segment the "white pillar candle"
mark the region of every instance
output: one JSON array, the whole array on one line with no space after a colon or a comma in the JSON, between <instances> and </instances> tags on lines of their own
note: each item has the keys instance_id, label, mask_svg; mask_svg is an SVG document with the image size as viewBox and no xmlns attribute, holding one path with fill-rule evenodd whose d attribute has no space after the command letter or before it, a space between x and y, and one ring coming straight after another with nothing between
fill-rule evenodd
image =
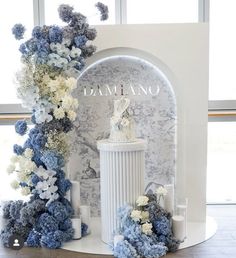
<instances>
[{"instance_id":1,"label":"white pillar candle","mask_svg":"<svg viewBox=\"0 0 236 258\"><path fill-rule=\"evenodd\" d=\"M178 215L172 217L172 228L174 236L179 240L184 240L185 236L185 220L184 216Z\"/></svg>"},{"instance_id":2,"label":"white pillar candle","mask_svg":"<svg viewBox=\"0 0 236 258\"><path fill-rule=\"evenodd\" d=\"M84 206L80 206L80 214L82 222L86 224L88 227L88 233L90 233L91 227L91 215L90 206L88 206L82 205Z\"/></svg>"},{"instance_id":3,"label":"white pillar candle","mask_svg":"<svg viewBox=\"0 0 236 258\"><path fill-rule=\"evenodd\" d=\"M167 193L164 197L164 209L172 214L173 214L174 208L174 185L172 184L166 184L168 185L164 185L164 186L167 191Z\"/></svg>"},{"instance_id":4,"label":"white pillar candle","mask_svg":"<svg viewBox=\"0 0 236 258\"><path fill-rule=\"evenodd\" d=\"M185 239L187 236L187 205L177 205L177 214L183 216L185 220Z\"/></svg>"},{"instance_id":5,"label":"white pillar candle","mask_svg":"<svg viewBox=\"0 0 236 258\"><path fill-rule=\"evenodd\" d=\"M124 240L124 236L122 235L115 235L114 238L114 249L118 243Z\"/></svg>"},{"instance_id":6,"label":"white pillar candle","mask_svg":"<svg viewBox=\"0 0 236 258\"><path fill-rule=\"evenodd\" d=\"M73 217L71 220L72 222L72 226L74 230L74 234L73 238L74 240L82 238L81 237L81 218L77 217Z\"/></svg>"},{"instance_id":7,"label":"white pillar candle","mask_svg":"<svg viewBox=\"0 0 236 258\"><path fill-rule=\"evenodd\" d=\"M80 200L80 182L76 181L71 181L72 185L70 192L70 199L72 206L74 210L74 215L78 215L79 214Z\"/></svg>"}]
</instances>

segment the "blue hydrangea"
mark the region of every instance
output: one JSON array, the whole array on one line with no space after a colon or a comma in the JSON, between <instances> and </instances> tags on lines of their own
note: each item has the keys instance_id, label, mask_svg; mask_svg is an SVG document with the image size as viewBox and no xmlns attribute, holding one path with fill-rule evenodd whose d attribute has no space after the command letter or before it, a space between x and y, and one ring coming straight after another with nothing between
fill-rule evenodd
<instances>
[{"instance_id":1,"label":"blue hydrangea","mask_svg":"<svg viewBox=\"0 0 236 258\"><path fill-rule=\"evenodd\" d=\"M37 39L42 39L43 37L42 27L40 26L35 26L32 31L32 37L36 38Z\"/></svg>"},{"instance_id":2,"label":"blue hydrangea","mask_svg":"<svg viewBox=\"0 0 236 258\"><path fill-rule=\"evenodd\" d=\"M60 248L62 243L54 238L53 236L53 232L50 233L46 235L43 235L40 242L41 246L44 247L52 249L55 249Z\"/></svg>"},{"instance_id":3,"label":"blue hydrangea","mask_svg":"<svg viewBox=\"0 0 236 258\"><path fill-rule=\"evenodd\" d=\"M50 42L57 43L61 43L62 41L62 29L58 26L52 26L49 30L49 38Z\"/></svg>"},{"instance_id":4,"label":"blue hydrangea","mask_svg":"<svg viewBox=\"0 0 236 258\"><path fill-rule=\"evenodd\" d=\"M67 23L69 23L70 22L72 17L73 7L70 6L65 4L61 4L58 9L59 16L61 20Z\"/></svg>"},{"instance_id":5,"label":"blue hydrangea","mask_svg":"<svg viewBox=\"0 0 236 258\"><path fill-rule=\"evenodd\" d=\"M100 2L97 2L95 5L99 11L101 16L100 15L100 20L103 21L107 20L109 17L109 15L108 6L107 6L104 4Z\"/></svg>"},{"instance_id":6,"label":"blue hydrangea","mask_svg":"<svg viewBox=\"0 0 236 258\"><path fill-rule=\"evenodd\" d=\"M61 196L60 200L65 206L70 217L74 214L74 211L71 204L66 198L62 197Z\"/></svg>"},{"instance_id":7,"label":"blue hydrangea","mask_svg":"<svg viewBox=\"0 0 236 258\"><path fill-rule=\"evenodd\" d=\"M41 156L41 161L44 163L48 170L49 169L55 170L64 166L64 160L63 156L58 153L57 153L54 151L45 151L43 154L42 158Z\"/></svg>"},{"instance_id":8,"label":"blue hydrangea","mask_svg":"<svg viewBox=\"0 0 236 258\"><path fill-rule=\"evenodd\" d=\"M58 201L53 201L55 202L51 202L48 206L48 211L57 221L61 222L66 220L69 216L68 212L66 208L62 203Z\"/></svg>"},{"instance_id":9,"label":"blue hydrangea","mask_svg":"<svg viewBox=\"0 0 236 258\"><path fill-rule=\"evenodd\" d=\"M25 27L21 24L15 24L12 29L12 32L16 39L18 40L23 39L23 36L25 31Z\"/></svg>"},{"instance_id":10,"label":"blue hydrangea","mask_svg":"<svg viewBox=\"0 0 236 258\"><path fill-rule=\"evenodd\" d=\"M71 180L65 179L58 179L56 183L56 184L58 187L58 193L63 196L68 192L66 191L69 191L72 185L70 181Z\"/></svg>"},{"instance_id":11,"label":"blue hydrangea","mask_svg":"<svg viewBox=\"0 0 236 258\"><path fill-rule=\"evenodd\" d=\"M20 212L19 212L24 206L24 202L22 200L19 200L11 202L10 209L9 211L10 215L11 218L16 220L19 219L20 215Z\"/></svg>"},{"instance_id":12,"label":"blue hydrangea","mask_svg":"<svg viewBox=\"0 0 236 258\"><path fill-rule=\"evenodd\" d=\"M47 140L46 136L42 133L37 133L39 134L33 134L31 138L31 142L30 142L33 147L33 149L39 150L43 148L45 145L47 141Z\"/></svg>"},{"instance_id":13,"label":"blue hydrangea","mask_svg":"<svg viewBox=\"0 0 236 258\"><path fill-rule=\"evenodd\" d=\"M134 247L126 240L125 240L117 243L116 247L114 249L114 253L113 253L115 257L120 258L132 258L139 257L139 256L136 251Z\"/></svg>"},{"instance_id":14,"label":"blue hydrangea","mask_svg":"<svg viewBox=\"0 0 236 258\"><path fill-rule=\"evenodd\" d=\"M17 144L14 144L13 147L13 152L18 155L22 155L24 151L24 148L21 148L23 147Z\"/></svg>"},{"instance_id":15,"label":"blue hydrangea","mask_svg":"<svg viewBox=\"0 0 236 258\"><path fill-rule=\"evenodd\" d=\"M88 233L88 225L84 223L81 223L81 233L82 237L86 236Z\"/></svg>"},{"instance_id":16,"label":"blue hydrangea","mask_svg":"<svg viewBox=\"0 0 236 258\"><path fill-rule=\"evenodd\" d=\"M36 231L33 229L29 234L26 241L27 245L31 247L40 247L41 233Z\"/></svg>"},{"instance_id":17,"label":"blue hydrangea","mask_svg":"<svg viewBox=\"0 0 236 258\"><path fill-rule=\"evenodd\" d=\"M72 240L74 235L74 229L72 228L70 228L63 233L65 233L64 236L64 241L66 242Z\"/></svg>"},{"instance_id":18,"label":"blue hydrangea","mask_svg":"<svg viewBox=\"0 0 236 258\"><path fill-rule=\"evenodd\" d=\"M159 219L154 221L153 224L155 230L158 235L163 235L167 236L167 235L171 234L171 227L170 220L168 220L165 216L161 216Z\"/></svg>"},{"instance_id":19,"label":"blue hydrangea","mask_svg":"<svg viewBox=\"0 0 236 258\"><path fill-rule=\"evenodd\" d=\"M15 130L18 134L23 135L27 132L27 124L25 120L18 120L15 124Z\"/></svg>"},{"instance_id":20,"label":"blue hydrangea","mask_svg":"<svg viewBox=\"0 0 236 258\"><path fill-rule=\"evenodd\" d=\"M66 231L70 229L71 227L72 229L72 223L70 218L69 218L64 221L59 223L59 229L63 231Z\"/></svg>"},{"instance_id":21,"label":"blue hydrangea","mask_svg":"<svg viewBox=\"0 0 236 258\"><path fill-rule=\"evenodd\" d=\"M55 231L58 229L58 221L52 216L47 213L43 213L39 218L39 225L42 229L42 232L47 234L47 233Z\"/></svg>"},{"instance_id":22,"label":"blue hydrangea","mask_svg":"<svg viewBox=\"0 0 236 258\"><path fill-rule=\"evenodd\" d=\"M90 39L91 41L95 39L97 35L97 32L95 28L89 28L85 30L85 35L89 41Z\"/></svg>"},{"instance_id":23,"label":"blue hydrangea","mask_svg":"<svg viewBox=\"0 0 236 258\"><path fill-rule=\"evenodd\" d=\"M80 36L76 36L74 39L74 40L76 47L80 48L81 47L85 45L88 40L86 36L84 35L78 35Z\"/></svg>"}]
</instances>

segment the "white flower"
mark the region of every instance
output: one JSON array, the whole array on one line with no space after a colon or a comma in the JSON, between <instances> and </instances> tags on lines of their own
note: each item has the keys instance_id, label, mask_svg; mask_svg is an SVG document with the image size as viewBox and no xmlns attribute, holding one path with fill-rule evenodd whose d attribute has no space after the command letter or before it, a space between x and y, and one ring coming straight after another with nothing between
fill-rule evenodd
<instances>
[{"instance_id":1,"label":"white flower","mask_svg":"<svg viewBox=\"0 0 236 258\"><path fill-rule=\"evenodd\" d=\"M70 46L71 44L71 40L68 38L63 38L62 43L62 44L66 46Z\"/></svg>"},{"instance_id":2,"label":"white flower","mask_svg":"<svg viewBox=\"0 0 236 258\"><path fill-rule=\"evenodd\" d=\"M57 119L61 119L65 117L65 113L63 108L61 107L57 108L53 111L53 113L55 118Z\"/></svg>"},{"instance_id":3,"label":"white flower","mask_svg":"<svg viewBox=\"0 0 236 258\"><path fill-rule=\"evenodd\" d=\"M71 51L70 52L70 56L73 58L79 57L81 53L81 52L80 48L77 48L73 46Z\"/></svg>"},{"instance_id":4,"label":"white flower","mask_svg":"<svg viewBox=\"0 0 236 258\"><path fill-rule=\"evenodd\" d=\"M73 100L74 100L70 95L66 95L62 100L62 107L67 110L71 110L69 109L71 108L73 104Z\"/></svg>"},{"instance_id":5,"label":"white flower","mask_svg":"<svg viewBox=\"0 0 236 258\"><path fill-rule=\"evenodd\" d=\"M67 110L67 114L68 118L72 121L75 121L77 115L76 112L75 112L71 110L69 110L68 112Z\"/></svg>"},{"instance_id":6,"label":"white flower","mask_svg":"<svg viewBox=\"0 0 236 258\"><path fill-rule=\"evenodd\" d=\"M10 159L10 160L13 164L18 162L19 158L18 155L14 154Z\"/></svg>"},{"instance_id":7,"label":"white flower","mask_svg":"<svg viewBox=\"0 0 236 258\"><path fill-rule=\"evenodd\" d=\"M61 56L62 57L67 57L70 53L70 52L69 48L65 47L65 45L61 44L59 44L57 48L57 54Z\"/></svg>"},{"instance_id":8,"label":"white flower","mask_svg":"<svg viewBox=\"0 0 236 258\"><path fill-rule=\"evenodd\" d=\"M139 196L136 202L138 206L144 206L148 204L149 198L146 196Z\"/></svg>"},{"instance_id":9,"label":"white flower","mask_svg":"<svg viewBox=\"0 0 236 258\"><path fill-rule=\"evenodd\" d=\"M131 213L130 217L131 215L131 217L134 221L138 221L142 218L141 213L141 211L137 210L133 210Z\"/></svg>"},{"instance_id":10,"label":"white flower","mask_svg":"<svg viewBox=\"0 0 236 258\"><path fill-rule=\"evenodd\" d=\"M25 196L29 195L30 193L30 188L28 187L23 187L21 190L21 194Z\"/></svg>"},{"instance_id":11,"label":"white flower","mask_svg":"<svg viewBox=\"0 0 236 258\"><path fill-rule=\"evenodd\" d=\"M71 77L66 80L66 85L69 90L70 91L74 90L76 88L77 84L77 80L75 78Z\"/></svg>"},{"instance_id":12,"label":"white flower","mask_svg":"<svg viewBox=\"0 0 236 258\"><path fill-rule=\"evenodd\" d=\"M10 164L7 168L7 173L10 174L14 172L16 168L14 164Z\"/></svg>"},{"instance_id":13,"label":"white flower","mask_svg":"<svg viewBox=\"0 0 236 258\"><path fill-rule=\"evenodd\" d=\"M167 189L161 186L157 188L156 193L158 195L164 196L168 193Z\"/></svg>"},{"instance_id":14,"label":"white flower","mask_svg":"<svg viewBox=\"0 0 236 258\"><path fill-rule=\"evenodd\" d=\"M49 87L51 92L53 92L57 91L58 87L58 81L56 80L50 80L48 84L48 88Z\"/></svg>"},{"instance_id":15,"label":"white flower","mask_svg":"<svg viewBox=\"0 0 236 258\"><path fill-rule=\"evenodd\" d=\"M150 220L149 219L149 212L147 211L142 211L141 214L141 218L143 222L146 221Z\"/></svg>"},{"instance_id":16,"label":"white flower","mask_svg":"<svg viewBox=\"0 0 236 258\"><path fill-rule=\"evenodd\" d=\"M19 167L20 165L20 170L25 171L26 174L30 174L32 172L36 169L36 164L32 161L25 158L23 158L20 160Z\"/></svg>"},{"instance_id":17,"label":"white flower","mask_svg":"<svg viewBox=\"0 0 236 258\"><path fill-rule=\"evenodd\" d=\"M55 52L56 52L60 45L59 43L51 43L50 45L50 49ZM49 54L49 56L50 58L50 55L54 55L53 54Z\"/></svg>"},{"instance_id":18,"label":"white flower","mask_svg":"<svg viewBox=\"0 0 236 258\"><path fill-rule=\"evenodd\" d=\"M31 159L33 157L34 153L32 149L28 148L26 148L24 152L24 156L28 159Z\"/></svg>"},{"instance_id":19,"label":"white flower","mask_svg":"<svg viewBox=\"0 0 236 258\"><path fill-rule=\"evenodd\" d=\"M56 172L52 170L47 170L42 167L42 166L38 166L40 167L35 171L35 174L39 177L43 179L47 179L51 176L53 176L57 173Z\"/></svg>"},{"instance_id":20,"label":"white flower","mask_svg":"<svg viewBox=\"0 0 236 258\"><path fill-rule=\"evenodd\" d=\"M55 65L56 67L61 68L68 64L68 60L65 58L61 58L57 60L56 59Z\"/></svg>"},{"instance_id":21,"label":"white flower","mask_svg":"<svg viewBox=\"0 0 236 258\"><path fill-rule=\"evenodd\" d=\"M29 175L25 174L27 173L22 172L18 172L17 175L18 180L22 182L27 182L29 178Z\"/></svg>"},{"instance_id":22,"label":"white flower","mask_svg":"<svg viewBox=\"0 0 236 258\"><path fill-rule=\"evenodd\" d=\"M10 185L12 185L10 186L14 189L18 189L19 187L19 182L17 180L13 180Z\"/></svg>"},{"instance_id":23,"label":"white flower","mask_svg":"<svg viewBox=\"0 0 236 258\"><path fill-rule=\"evenodd\" d=\"M147 222L143 224L142 227L142 232L147 235L151 235L152 233L152 224Z\"/></svg>"}]
</instances>

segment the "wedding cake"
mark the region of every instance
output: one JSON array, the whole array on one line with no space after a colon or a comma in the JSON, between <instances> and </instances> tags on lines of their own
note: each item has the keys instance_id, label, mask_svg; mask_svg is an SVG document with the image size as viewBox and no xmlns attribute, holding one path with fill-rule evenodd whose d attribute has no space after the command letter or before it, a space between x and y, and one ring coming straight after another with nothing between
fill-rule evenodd
<instances>
[{"instance_id":1,"label":"wedding cake","mask_svg":"<svg viewBox=\"0 0 236 258\"><path fill-rule=\"evenodd\" d=\"M128 110L130 103L130 99L129 99L125 97L121 97L123 98L114 101L114 111L113 115L110 120L110 127L111 125L109 141L112 142L132 142L136 140L134 126L134 122L129 113Z\"/></svg>"},{"instance_id":2,"label":"wedding cake","mask_svg":"<svg viewBox=\"0 0 236 258\"><path fill-rule=\"evenodd\" d=\"M102 231L102 238L103 242L108 243L113 240L113 234L119 227L119 222L117 219L117 209L126 204L135 205L136 198L144 193L144 178L145 158L146 140L135 138L134 121L128 111L130 104L130 98L122 97L119 99L114 101L114 111L110 121L110 138L98 141L97 145L100 152L101 193L101 209Z\"/></svg>"}]
</instances>

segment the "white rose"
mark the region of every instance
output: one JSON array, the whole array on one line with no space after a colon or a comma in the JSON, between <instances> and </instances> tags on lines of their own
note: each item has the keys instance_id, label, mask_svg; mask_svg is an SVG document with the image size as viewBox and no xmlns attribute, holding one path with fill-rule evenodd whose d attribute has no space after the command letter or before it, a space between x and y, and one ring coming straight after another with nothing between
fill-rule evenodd
<instances>
[{"instance_id":1,"label":"white rose","mask_svg":"<svg viewBox=\"0 0 236 258\"><path fill-rule=\"evenodd\" d=\"M32 158L34 153L32 149L28 148L26 148L25 152L24 150L24 155L27 159L31 159Z\"/></svg>"},{"instance_id":2,"label":"white rose","mask_svg":"<svg viewBox=\"0 0 236 258\"><path fill-rule=\"evenodd\" d=\"M14 189L18 189L19 187L19 182L17 180L13 180L10 185L12 185L10 186Z\"/></svg>"},{"instance_id":3,"label":"white rose","mask_svg":"<svg viewBox=\"0 0 236 258\"><path fill-rule=\"evenodd\" d=\"M23 187L21 190L21 194L25 196L29 195L30 193L30 188L28 187Z\"/></svg>"},{"instance_id":4,"label":"white rose","mask_svg":"<svg viewBox=\"0 0 236 258\"><path fill-rule=\"evenodd\" d=\"M68 118L72 121L75 121L77 115L76 112L75 112L71 110L70 109L67 113Z\"/></svg>"},{"instance_id":5,"label":"white rose","mask_svg":"<svg viewBox=\"0 0 236 258\"><path fill-rule=\"evenodd\" d=\"M137 210L133 210L131 213L131 217L134 221L138 221L142 218L141 213L141 211Z\"/></svg>"},{"instance_id":6,"label":"white rose","mask_svg":"<svg viewBox=\"0 0 236 258\"><path fill-rule=\"evenodd\" d=\"M64 118L65 114L64 109L61 107L57 108L53 111L54 116L56 119L60 119Z\"/></svg>"},{"instance_id":7,"label":"white rose","mask_svg":"<svg viewBox=\"0 0 236 258\"><path fill-rule=\"evenodd\" d=\"M149 198L146 196L139 196L136 202L138 206L144 206L148 204Z\"/></svg>"},{"instance_id":8,"label":"white rose","mask_svg":"<svg viewBox=\"0 0 236 258\"><path fill-rule=\"evenodd\" d=\"M142 211L141 214L142 221L148 221L149 219L149 212L147 211Z\"/></svg>"},{"instance_id":9,"label":"white rose","mask_svg":"<svg viewBox=\"0 0 236 258\"><path fill-rule=\"evenodd\" d=\"M10 174L14 172L16 167L15 166L14 164L10 164L7 168L7 173Z\"/></svg>"},{"instance_id":10,"label":"white rose","mask_svg":"<svg viewBox=\"0 0 236 258\"><path fill-rule=\"evenodd\" d=\"M158 187L156 191L157 196L158 195L162 195L163 196L167 195L168 192L166 188L165 190L165 188L161 186L162 187Z\"/></svg>"},{"instance_id":11,"label":"white rose","mask_svg":"<svg viewBox=\"0 0 236 258\"><path fill-rule=\"evenodd\" d=\"M152 224L147 222L143 224L142 227L142 232L147 235L151 235L152 233Z\"/></svg>"}]
</instances>

